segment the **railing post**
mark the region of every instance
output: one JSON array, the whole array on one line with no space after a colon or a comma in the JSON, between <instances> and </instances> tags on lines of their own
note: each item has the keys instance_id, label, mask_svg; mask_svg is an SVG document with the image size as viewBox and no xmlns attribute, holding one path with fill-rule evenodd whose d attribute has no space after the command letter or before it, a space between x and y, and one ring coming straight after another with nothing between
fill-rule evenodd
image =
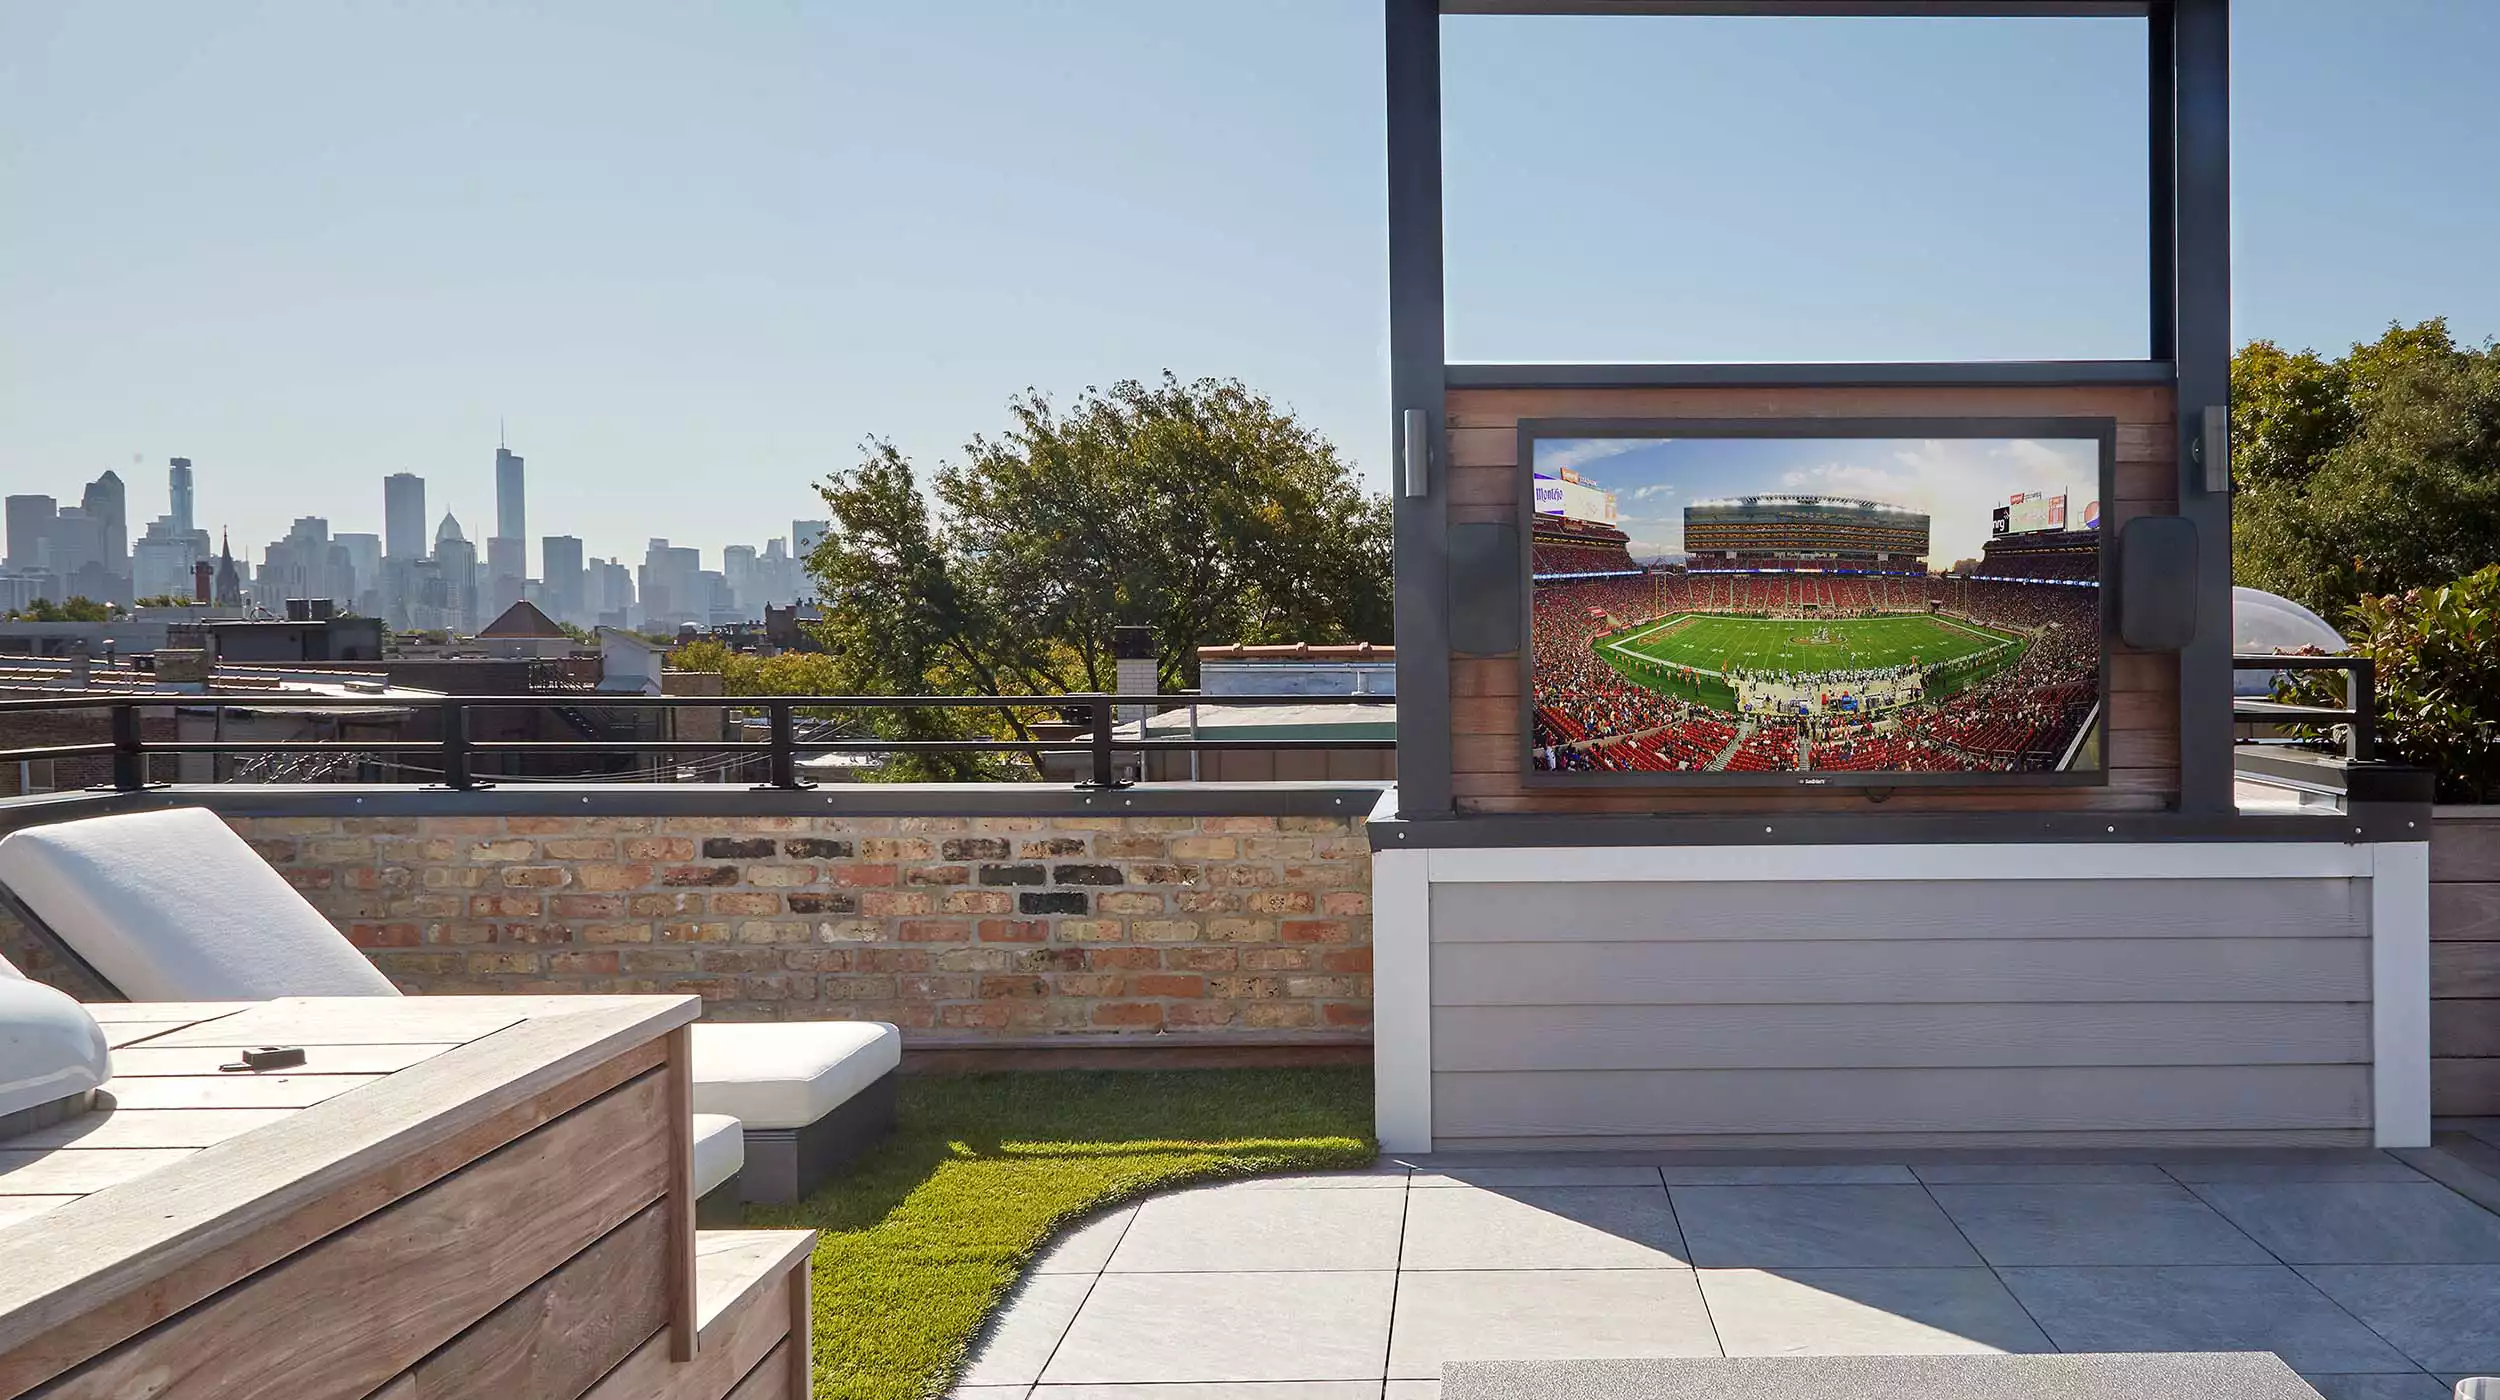
<instances>
[{"instance_id":1,"label":"railing post","mask_svg":"<svg viewBox=\"0 0 2500 1400\"><path fill-rule=\"evenodd\" d=\"M802 791L814 785L798 776L796 768L795 725L792 703L768 699L766 705L769 723L768 780L759 790Z\"/></svg>"},{"instance_id":2,"label":"railing post","mask_svg":"<svg viewBox=\"0 0 2500 1400\"><path fill-rule=\"evenodd\" d=\"M1111 790L1125 786L1117 777L1112 746L1115 715L1109 695L1098 692L1090 695L1091 745L1092 772L1089 780L1078 785L1082 789Z\"/></svg>"},{"instance_id":3,"label":"railing post","mask_svg":"<svg viewBox=\"0 0 2500 1400\"><path fill-rule=\"evenodd\" d=\"M140 791L147 786L139 707L134 704L120 704L111 711L111 731L114 750L112 761L113 786L120 791Z\"/></svg>"},{"instance_id":4,"label":"railing post","mask_svg":"<svg viewBox=\"0 0 2500 1400\"><path fill-rule=\"evenodd\" d=\"M2375 745L2375 667L2373 658L2363 656L2352 658L2348 672L2347 700L2355 716L2349 731L2347 759L2357 762L2373 761Z\"/></svg>"},{"instance_id":5,"label":"railing post","mask_svg":"<svg viewBox=\"0 0 2500 1400\"><path fill-rule=\"evenodd\" d=\"M456 702L444 705L441 710L443 775L445 786L456 791L473 791L478 786L471 771L471 752L469 744L467 706Z\"/></svg>"}]
</instances>

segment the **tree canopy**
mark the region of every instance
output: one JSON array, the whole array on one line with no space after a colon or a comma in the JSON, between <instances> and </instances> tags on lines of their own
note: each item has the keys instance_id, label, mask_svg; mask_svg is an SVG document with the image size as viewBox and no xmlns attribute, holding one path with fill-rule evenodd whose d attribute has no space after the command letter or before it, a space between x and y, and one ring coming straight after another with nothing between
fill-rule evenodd
<instances>
[{"instance_id":1,"label":"tree canopy","mask_svg":"<svg viewBox=\"0 0 2500 1400\"><path fill-rule=\"evenodd\" d=\"M2256 340L2239 352L2232 365L2235 580L2300 601L2331 619L2347 619L2364 594L2391 594L2448 583L2500 558L2500 347L2457 346L2442 320L2399 326L2333 360Z\"/></svg>"},{"instance_id":2,"label":"tree canopy","mask_svg":"<svg viewBox=\"0 0 2500 1400\"><path fill-rule=\"evenodd\" d=\"M1391 515L1386 498L1364 492L1335 448L1281 407L1234 380L1183 382L1169 375L1087 390L1063 410L1035 390L1010 400L1007 432L970 441L961 461L938 468L925 493L919 471L889 443L871 442L860 466L823 484L832 530L808 561L823 590L829 651L852 668L857 685L888 690L1059 693L1112 688L1112 628L1140 624L1155 628L1160 680L1166 689L1195 683L1198 646L1234 642L1391 640Z\"/></svg>"},{"instance_id":3,"label":"tree canopy","mask_svg":"<svg viewBox=\"0 0 2500 1400\"><path fill-rule=\"evenodd\" d=\"M6 614L8 620L39 622L109 622L118 612L112 605L79 595L60 603L45 597L34 599L29 605Z\"/></svg>"}]
</instances>

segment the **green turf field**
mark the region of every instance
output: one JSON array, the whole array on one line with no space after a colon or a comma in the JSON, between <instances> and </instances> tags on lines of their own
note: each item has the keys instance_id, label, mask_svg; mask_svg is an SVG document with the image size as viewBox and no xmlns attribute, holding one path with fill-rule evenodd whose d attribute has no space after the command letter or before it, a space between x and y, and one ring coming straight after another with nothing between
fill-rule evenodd
<instances>
[{"instance_id":1,"label":"green turf field","mask_svg":"<svg viewBox=\"0 0 2500 1400\"><path fill-rule=\"evenodd\" d=\"M1803 674L1917 664L1934 668L2004 648L1989 664L1966 669L1931 685L1930 695L1958 689L2015 662L2020 657L2021 639L1934 616L1898 616L1825 621L1689 615L1624 630L1599 640L1597 650L1618 671L1641 684L1721 708L1733 706L1733 692L1714 676L1681 677L1660 668L1689 666L1700 672L1717 672L1730 667L1752 671ZM1827 634L1829 641L1814 641L1816 633Z\"/></svg>"}]
</instances>

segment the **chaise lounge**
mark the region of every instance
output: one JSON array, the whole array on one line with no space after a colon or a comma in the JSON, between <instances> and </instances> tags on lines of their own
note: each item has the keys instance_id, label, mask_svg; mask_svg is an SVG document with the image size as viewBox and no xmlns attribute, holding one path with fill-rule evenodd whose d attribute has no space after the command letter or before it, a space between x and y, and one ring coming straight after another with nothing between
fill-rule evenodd
<instances>
[{"instance_id":1,"label":"chaise lounge","mask_svg":"<svg viewBox=\"0 0 2500 1400\"><path fill-rule=\"evenodd\" d=\"M148 1001L257 1000L289 996L398 996L399 989L217 817L203 808L181 808L86 819L21 830L0 840L0 902L72 965L115 996ZM882 1022L698 1023L691 1028L698 1192L712 1199L727 1189L749 1203L786 1203L801 1199L891 1128L900 1044L898 1029Z\"/></svg>"}]
</instances>

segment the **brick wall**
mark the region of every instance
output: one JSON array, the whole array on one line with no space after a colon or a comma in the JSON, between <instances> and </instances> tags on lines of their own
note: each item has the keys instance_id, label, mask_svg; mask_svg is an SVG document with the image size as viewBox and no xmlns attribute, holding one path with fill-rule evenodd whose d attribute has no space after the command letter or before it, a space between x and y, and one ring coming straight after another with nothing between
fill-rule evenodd
<instances>
[{"instance_id":1,"label":"brick wall","mask_svg":"<svg viewBox=\"0 0 2500 1400\"><path fill-rule=\"evenodd\" d=\"M919 1042L1184 1034L1279 1041L1365 1038L1370 1024L1369 853L1360 818L1268 816L983 817L228 817L230 824L408 992L685 992L703 995L714 1017L745 1019L884 1019L902 1025Z\"/></svg>"}]
</instances>

